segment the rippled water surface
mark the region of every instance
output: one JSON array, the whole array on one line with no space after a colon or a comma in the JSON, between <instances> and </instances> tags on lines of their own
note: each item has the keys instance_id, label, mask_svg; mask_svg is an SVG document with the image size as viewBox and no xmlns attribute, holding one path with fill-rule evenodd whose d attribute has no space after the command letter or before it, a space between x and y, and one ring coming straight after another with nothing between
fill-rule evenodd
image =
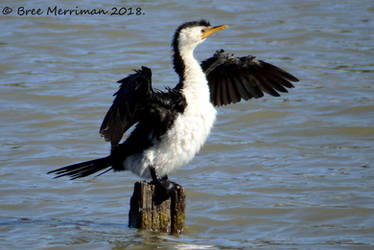
<instances>
[{"instance_id":1,"label":"rippled water surface","mask_svg":"<svg viewBox=\"0 0 374 250\"><path fill-rule=\"evenodd\" d=\"M18 7L47 9L56 5L48 1L1 1L0 74L0 249L26 248L115 249L130 248L209 249L232 248L291 248L368 249L374 247L374 90L374 2L369 0L295 1L183 1L135 2L113 1L80 1L78 8L140 7L145 15L119 16L59 16L49 15L21 16L16 13ZM288 70L302 80L290 92L279 98L267 97L220 108L216 125L203 150L192 162L171 176L173 180L183 185L187 193L186 231L178 237L155 233L141 232L126 226L133 183L140 178L128 173L109 173L103 176L81 180L53 179L46 172L63 165L107 155L109 147L98 134L98 128L117 88L115 82L143 64L152 68L154 85L158 88L175 85L177 78L170 64L171 51L170 41L176 27L183 22L205 18L213 24L228 24L229 28L214 35L196 50L196 57L202 60L212 55L216 49L224 48L237 55L251 54ZM65 1L58 8L76 9L77 2ZM12 7L13 13L4 15L4 7Z\"/></svg>"}]
</instances>

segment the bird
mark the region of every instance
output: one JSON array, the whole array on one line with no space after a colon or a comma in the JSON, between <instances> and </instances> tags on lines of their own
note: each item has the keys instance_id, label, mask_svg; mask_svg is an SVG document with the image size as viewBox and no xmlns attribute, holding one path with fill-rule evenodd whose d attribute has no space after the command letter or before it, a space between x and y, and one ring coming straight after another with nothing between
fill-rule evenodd
<instances>
[{"instance_id":1,"label":"bird","mask_svg":"<svg viewBox=\"0 0 374 250\"><path fill-rule=\"evenodd\" d=\"M168 175L191 161L203 146L215 122L217 113L216 108L221 106L261 97L266 93L272 96L280 96L279 92L288 92L286 88L294 88L293 82L299 81L295 76L276 66L258 59L252 55L237 57L222 49L215 52L213 56L201 62L195 59L194 52L195 48L213 34L227 28L227 25L212 26L207 20L185 22L176 29L171 46L173 51L172 60L174 69L180 79L174 88L166 88L162 91L152 87L152 72L150 68L142 66L126 77L118 81L120 85L118 91L114 93L114 99L101 124L100 133L106 141L111 143L110 155L104 157L75 164L52 170L47 174L55 174L55 178L68 176L72 179L85 177L101 171L100 175L109 171L130 171L145 179L152 179L152 183L162 188L167 196L175 187L175 183L168 180ZM131 133L121 142L126 132L133 127Z\"/></svg>"}]
</instances>

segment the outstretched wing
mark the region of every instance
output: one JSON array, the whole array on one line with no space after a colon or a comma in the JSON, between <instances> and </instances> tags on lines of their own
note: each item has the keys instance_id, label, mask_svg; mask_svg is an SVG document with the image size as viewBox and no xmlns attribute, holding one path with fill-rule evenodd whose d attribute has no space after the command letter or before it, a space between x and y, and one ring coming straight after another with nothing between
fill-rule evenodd
<instances>
[{"instance_id":1,"label":"outstretched wing","mask_svg":"<svg viewBox=\"0 0 374 250\"><path fill-rule=\"evenodd\" d=\"M154 93L151 84L151 80L152 74L150 69L144 66L139 70L134 70L136 72L117 82L122 84L121 85L118 91L114 94L115 98L102 123L100 130L100 134L104 137L106 141L111 141L112 147L118 144L126 130L127 130L139 120L144 108L144 104L151 98Z\"/></svg>"},{"instance_id":2,"label":"outstretched wing","mask_svg":"<svg viewBox=\"0 0 374 250\"><path fill-rule=\"evenodd\" d=\"M201 63L201 66L206 75L210 89L211 101L215 106L220 106L238 102L242 99L247 100L253 97L255 98L259 98L263 96L264 92L274 96L279 96L278 92L288 92L286 88L293 88L291 81L297 82L299 80L289 73L273 65L257 59L253 56L239 57L235 57L224 52L224 50L220 50L215 53L213 57L209 58Z\"/></svg>"}]
</instances>

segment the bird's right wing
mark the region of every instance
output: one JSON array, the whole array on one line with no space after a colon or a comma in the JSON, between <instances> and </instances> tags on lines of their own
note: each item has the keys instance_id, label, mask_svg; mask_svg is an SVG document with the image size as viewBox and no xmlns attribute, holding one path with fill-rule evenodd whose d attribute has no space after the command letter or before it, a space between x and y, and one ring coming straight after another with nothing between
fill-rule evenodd
<instances>
[{"instance_id":1,"label":"bird's right wing","mask_svg":"<svg viewBox=\"0 0 374 250\"><path fill-rule=\"evenodd\" d=\"M110 141L112 146L116 146L120 141L124 133L133 125L138 122L144 109L144 105L152 96L154 92L151 83L152 71L148 68L143 66L141 69L137 70L132 74L123 79L118 81L121 85L118 91L114 94L115 98L110 108L106 114L104 119L100 128L100 133L106 141Z\"/></svg>"}]
</instances>

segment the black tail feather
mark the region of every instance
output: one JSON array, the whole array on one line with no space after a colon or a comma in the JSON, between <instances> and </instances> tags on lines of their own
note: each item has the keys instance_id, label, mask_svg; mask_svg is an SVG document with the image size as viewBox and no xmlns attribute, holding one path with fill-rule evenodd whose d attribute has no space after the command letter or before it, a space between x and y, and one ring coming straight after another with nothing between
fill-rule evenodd
<instances>
[{"instance_id":1,"label":"black tail feather","mask_svg":"<svg viewBox=\"0 0 374 250\"><path fill-rule=\"evenodd\" d=\"M72 180L75 179L85 177L105 169L111 167L112 163L110 157L103 157L105 158L101 158L84 162L79 163L67 166L57 169L51 171L46 174L53 174L57 175L53 178L59 178L65 176L69 176ZM100 175L104 173L105 173L111 169L111 168L100 174L99 174Z\"/></svg>"}]
</instances>

